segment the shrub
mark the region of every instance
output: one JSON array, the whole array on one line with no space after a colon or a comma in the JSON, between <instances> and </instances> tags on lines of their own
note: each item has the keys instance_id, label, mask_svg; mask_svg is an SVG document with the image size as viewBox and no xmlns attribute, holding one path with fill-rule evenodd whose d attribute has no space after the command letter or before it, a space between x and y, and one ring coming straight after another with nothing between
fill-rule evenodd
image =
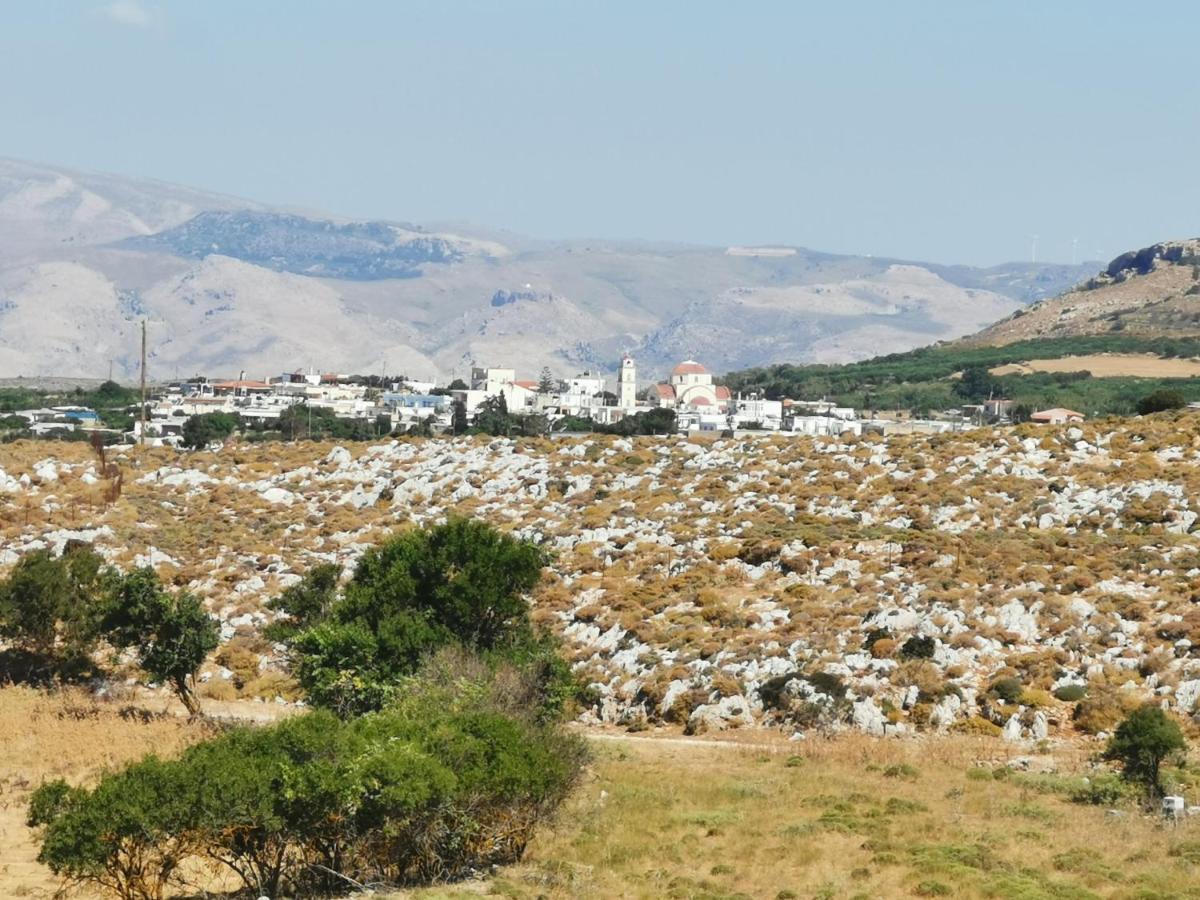
<instances>
[{"instance_id":1,"label":"shrub","mask_svg":"<svg viewBox=\"0 0 1200 900\"><path fill-rule=\"evenodd\" d=\"M1054 690L1053 694L1056 699L1066 702L1076 702L1082 700L1087 694L1087 689L1086 685L1080 684L1065 684Z\"/></svg>"},{"instance_id":2,"label":"shrub","mask_svg":"<svg viewBox=\"0 0 1200 900\"><path fill-rule=\"evenodd\" d=\"M1075 727L1087 734L1096 734L1113 731L1127 713L1133 698L1111 688L1102 688L1090 693L1077 703L1072 715Z\"/></svg>"},{"instance_id":3,"label":"shrub","mask_svg":"<svg viewBox=\"0 0 1200 900\"><path fill-rule=\"evenodd\" d=\"M148 759L106 776L90 791L52 782L33 793L29 824L40 829L40 859L69 881L133 900L158 900L187 860L215 862L235 873L254 896L344 889L346 884L329 882L330 871L361 881L408 884L454 877L520 858L535 827L553 812L578 778L585 756L581 739L538 723L529 715L509 715L496 708L497 699L512 700L484 663L475 660L450 691L440 680L446 672L410 682L402 704L348 722L320 709L264 728L242 727L189 749L175 762Z\"/></svg>"},{"instance_id":4,"label":"shrub","mask_svg":"<svg viewBox=\"0 0 1200 900\"><path fill-rule=\"evenodd\" d=\"M1109 774L1103 774L1091 778L1085 783L1069 791L1068 795L1070 800L1076 803L1106 806L1114 806L1123 801L1128 795L1127 785L1117 776Z\"/></svg>"},{"instance_id":5,"label":"shrub","mask_svg":"<svg viewBox=\"0 0 1200 900\"><path fill-rule=\"evenodd\" d=\"M182 429L182 442L185 447L197 450L202 449L215 442L223 440L231 435L241 425L238 415L220 412L193 415L184 422Z\"/></svg>"},{"instance_id":6,"label":"shrub","mask_svg":"<svg viewBox=\"0 0 1200 900\"><path fill-rule=\"evenodd\" d=\"M951 730L958 733L970 735L994 737L1001 735L1002 729L998 725L980 716L974 716L954 723Z\"/></svg>"},{"instance_id":7,"label":"shrub","mask_svg":"<svg viewBox=\"0 0 1200 900\"><path fill-rule=\"evenodd\" d=\"M934 638L926 636L914 636L907 639L900 648L899 653L900 657L905 660L918 659L929 659L933 657L936 647L936 642Z\"/></svg>"},{"instance_id":8,"label":"shrub","mask_svg":"<svg viewBox=\"0 0 1200 900\"><path fill-rule=\"evenodd\" d=\"M195 836L188 827L194 810L197 784L179 764L161 761L151 756L119 772L105 776L93 791L69 787L61 780L42 785L31 797L28 825L44 829L38 859L71 885L92 885L126 900L158 900L169 886L176 883L180 865L196 850Z\"/></svg>"},{"instance_id":9,"label":"shrub","mask_svg":"<svg viewBox=\"0 0 1200 900\"><path fill-rule=\"evenodd\" d=\"M287 618L267 626L264 630L264 636L269 640L286 641L304 628L317 624L325 617L337 597L337 591L341 568L337 564L329 563L315 566L298 582L284 590L281 595L267 602L268 609L287 614Z\"/></svg>"},{"instance_id":10,"label":"shrub","mask_svg":"<svg viewBox=\"0 0 1200 900\"><path fill-rule=\"evenodd\" d=\"M481 522L456 518L446 524L400 534L367 551L339 597L330 600L333 589L329 576L323 584L316 581L319 572L273 603L288 612L301 628L288 640L299 680L311 703L348 715L381 709L394 693L398 680L415 671L426 653L454 643L483 653L522 655L543 665L548 674L562 675L564 671L535 639L524 594L537 585L546 558L536 546L501 533Z\"/></svg>"},{"instance_id":11,"label":"shrub","mask_svg":"<svg viewBox=\"0 0 1200 900\"><path fill-rule=\"evenodd\" d=\"M1043 708L1050 705L1051 701L1051 694L1045 691L1034 688L1023 688L1018 698L1018 702L1022 705L1034 708Z\"/></svg>"},{"instance_id":12,"label":"shrub","mask_svg":"<svg viewBox=\"0 0 1200 900\"><path fill-rule=\"evenodd\" d=\"M96 617L102 593L111 573L103 567L101 558L87 545L68 544L59 558L42 549L24 554L0 585L0 635L11 640L16 648L25 651L28 661L43 674L53 671L70 674L89 667L88 655L94 646ZM35 672L10 673L29 677Z\"/></svg>"},{"instance_id":13,"label":"shrub","mask_svg":"<svg viewBox=\"0 0 1200 900\"><path fill-rule=\"evenodd\" d=\"M879 659L889 658L894 654L899 642L889 638L882 638L875 641L871 644L870 651L872 657Z\"/></svg>"},{"instance_id":14,"label":"shrub","mask_svg":"<svg viewBox=\"0 0 1200 900\"><path fill-rule=\"evenodd\" d=\"M1005 677L993 682L988 692L1006 703L1016 703L1021 695L1023 688L1020 679L1013 677Z\"/></svg>"},{"instance_id":15,"label":"shrub","mask_svg":"<svg viewBox=\"0 0 1200 900\"><path fill-rule=\"evenodd\" d=\"M917 896L926 897L933 897L952 896L955 892L950 886L935 880L930 879L919 882L914 891Z\"/></svg>"},{"instance_id":16,"label":"shrub","mask_svg":"<svg viewBox=\"0 0 1200 900\"><path fill-rule=\"evenodd\" d=\"M1176 390L1163 388L1155 391L1141 398L1136 405L1136 409L1139 415L1147 415L1157 412L1178 409L1186 406L1186 399L1180 391Z\"/></svg>"}]
</instances>

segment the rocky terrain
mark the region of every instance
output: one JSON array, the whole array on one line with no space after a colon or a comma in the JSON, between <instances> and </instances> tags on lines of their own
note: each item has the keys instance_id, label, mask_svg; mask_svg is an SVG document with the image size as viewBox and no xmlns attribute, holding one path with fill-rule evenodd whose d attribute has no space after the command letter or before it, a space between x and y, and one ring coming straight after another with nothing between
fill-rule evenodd
<instances>
[{"instance_id":1,"label":"rocky terrain","mask_svg":"<svg viewBox=\"0 0 1200 900\"><path fill-rule=\"evenodd\" d=\"M261 639L266 601L320 560L350 568L366 547L393 529L454 514L478 516L552 550L550 572L533 600L536 620L559 636L577 672L592 687L582 719L634 728L669 722L696 733L765 723L797 734L852 727L875 733L955 729L1025 741L1104 733L1133 705L1151 696L1190 715L1200 694L1200 547L1194 533L1200 477L1200 417L1181 415L1141 420L1106 420L1062 428L984 429L950 435L859 440L758 438L693 441L684 438L529 440L475 439L394 441L375 445L233 445L213 454L128 449L115 458L123 475L119 500L86 446L21 443L0 452L0 567L32 549L85 539L120 567L151 564L173 583L201 594L222 623L223 646L205 672L206 693L219 699L294 697L278 648Z\"/></svg>"},{"instance_id":2,"label":"rocky terrain","mask_svg":"<svg viewBox=\"0 0 1200 900\"><path fill-rule=\"evenodd\" d=\"M1117 257L1099 274L1060 296L1017 310L1011 316L965 340L972 343L1005 344L1020 340L1116 333L1134 336L1172 337L1200 334L1200 239L1158 243Z\"/></svg>"},{"instance_id":3,"label":"rocky terrain","mask_svg":"<svg viewBox=\"0 0 1200 900\"><path fill-rule=\"evenodd\" d=\"M682 358L703 359L713 371L784 361L847 361L958 337L1095 274L1095 265L1012 264L980 268L825 254L799 248L725 248L614 240L545 241L471 227L344 221L328 215L265 208L261 204L151 181L0 160L0 377L43 375L90 377L134 377L138 364L138 322L149 319L151 378L246 372L258 377L309 366L345 372L381 372L423 378L463 376L473 364L515 365L531 376L547 365L559 376L614 367L622 352L634 352L644 379L663 375ZM511 302L491 303L502 292Z\"/></svg>"}]
</instances>

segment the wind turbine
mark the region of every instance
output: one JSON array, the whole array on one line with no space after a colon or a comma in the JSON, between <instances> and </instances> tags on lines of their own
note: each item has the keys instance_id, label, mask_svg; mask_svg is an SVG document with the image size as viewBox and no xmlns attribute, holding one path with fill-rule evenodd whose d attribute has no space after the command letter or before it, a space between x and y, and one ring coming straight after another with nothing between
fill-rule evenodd
<instances>
[{"instance_id":1,"label":"wind turbine","mask_svg":"<svg viewBox=\"0 0 1200 900\"><path fill-rule=\"evenodd\" d=\"M1036 263L1037 259L1037 243L1039 236L1037 233L1030 236L1031 244L1031 263Z\"/></svg>"},{"instance_id":2,"label":"wind turbine","mask_svg":"<svg viewBox=\"0 0 1200 900\"><path fill-rule=\"evenodd\" d=\"M1079 241L1079 237L1073 237L1072 240L1072 245L1071 264L1075 265L1077 261L1077 249Z\"/></svg>"}]
</instances>

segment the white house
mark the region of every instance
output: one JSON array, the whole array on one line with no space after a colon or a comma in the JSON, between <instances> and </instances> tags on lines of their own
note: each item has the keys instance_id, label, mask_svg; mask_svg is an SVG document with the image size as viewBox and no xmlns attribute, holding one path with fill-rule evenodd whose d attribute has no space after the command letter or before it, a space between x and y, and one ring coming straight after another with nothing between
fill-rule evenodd
<instances>
[{"instance_id":1,"label":"white house","mask_svg":"<svg viewBox=\"0 0 1200 900\"><path fill-rule=\"evenodd\" d=\"M739 426L752 423L758 423L764 430L777 430L781 427L783 418L783 401L754 398L746 398L738 397L733 402L733 412L735 423Z\"/></svg>"},{"instance_id":2,"label":"white house","mask_svg":"<svg viewBox=\"0 0 1200 900\"><path fill-rule=\"evenodd\" d=\"M1053 424L1063 424L1075 422L1081 422L1085 419L1083 414L1066 408L1053 408L1035 412L1030 417L1031 421L1040 423Z\"/></svg>"}]
</instances>

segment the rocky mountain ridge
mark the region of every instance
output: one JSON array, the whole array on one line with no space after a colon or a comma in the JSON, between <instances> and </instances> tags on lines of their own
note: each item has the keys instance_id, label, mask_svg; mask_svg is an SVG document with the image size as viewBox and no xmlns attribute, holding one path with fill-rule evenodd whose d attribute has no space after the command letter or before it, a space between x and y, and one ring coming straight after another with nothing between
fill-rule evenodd
<instances>
[{"instance_id":1,"label":"rocky mountain ridge","mask_svg":"<svg viewBox=\"0 0 1200 900\"><path fill-rule=\"evenodd\" d=\"M1087 267L1018 264L982 269L828 254L797 248L716 248L629 241L543 241L458 227L429 228L398 222L355 222L266 208L260 204L150 181L0 160L0 376L45 375L89 377L136 374L138 321L148 318L153 377L250 371L259 376L309 366L342 371L381 371L418 377L454 377L476 364L513 365L532 375L546 365L562 376L582 368L612 370L623 351L635 354L643 378L660 377L682 357L702 358L714 370L780 361L845 361L957 337L1095 272Z\"/></svg>"},{"instance_id":2,"label":"rocky mountain ridge","mask_svg":"<svg viewBox=\"0 0 1200 900\"><path fill-rule=\"evenodd\" d=\"M1003 344L1026 339L1121 333L1143 337L1175 337L1200 334L1200 239L1162 242L1117 256L1103 271L1062 295L1018 310L1009 317L963 340L970 343Z\"/></svg>"}]
</instances>

